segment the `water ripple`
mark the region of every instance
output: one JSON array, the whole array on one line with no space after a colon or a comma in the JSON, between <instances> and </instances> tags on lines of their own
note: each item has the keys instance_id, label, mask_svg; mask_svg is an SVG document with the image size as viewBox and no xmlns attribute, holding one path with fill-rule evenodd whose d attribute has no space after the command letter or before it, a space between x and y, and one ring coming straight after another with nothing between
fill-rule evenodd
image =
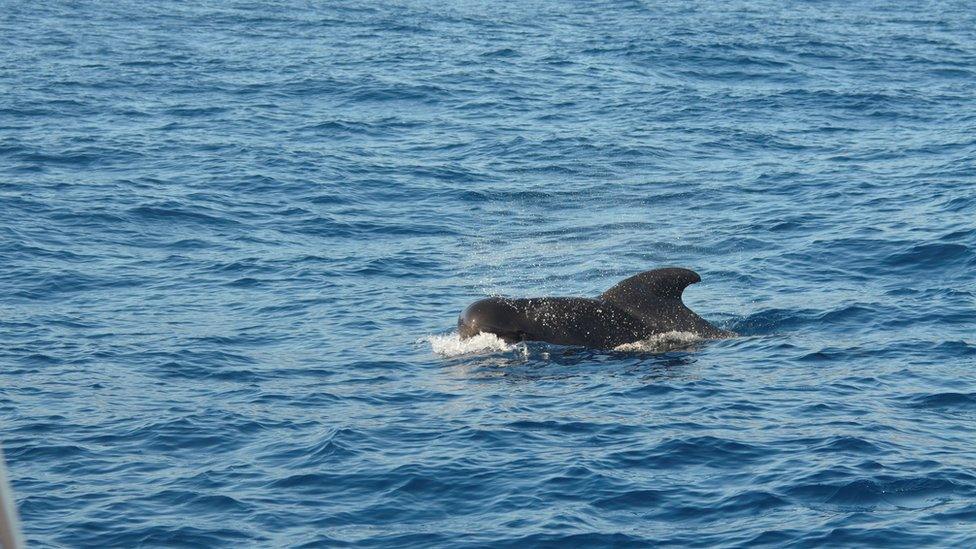
<instances>
[{"instance_id":1,"label":"water ripple","mask_svg":"<svg viewBox=\"0 0 976 549\"><path fill-rule=\"evenodd\" d=\"M0 404L6 456L29 543L38 547L226 546L321 547L591 546L974 547L976 344L974 189L974 12L967 3L874 5L843 3L422 3L145 4L122 1L76 5L8 3L0 20L0 261ZM484 295L598 295L624 276L662 265L687 265L704 276L684 294L689 307L740 337L711 342L673 333L610 351L503 342L488 336L462 341L452 331L461 308Z\"/></svg>"}]
</instances>

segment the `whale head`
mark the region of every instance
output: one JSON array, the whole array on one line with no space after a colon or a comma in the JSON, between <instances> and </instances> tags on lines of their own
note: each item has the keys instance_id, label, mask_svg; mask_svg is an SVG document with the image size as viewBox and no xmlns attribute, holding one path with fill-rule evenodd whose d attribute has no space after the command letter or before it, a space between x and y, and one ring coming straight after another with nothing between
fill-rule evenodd
<instances>
[{"instance_id":1,"label":"whale head","mask_svg":"<svg viewBox=\"0 0 976 549\"><path fill-rule=\"evenodd\" d=\"M526 324L525 311L516 305L516 300L507 299L499 297L489 297L475 302L468 306L462 313L458 319L458 331L461 338L466 339L481 333L491 333L510 343L520 341L525 337L525 328Z\"/></svg>"}]
</instances>

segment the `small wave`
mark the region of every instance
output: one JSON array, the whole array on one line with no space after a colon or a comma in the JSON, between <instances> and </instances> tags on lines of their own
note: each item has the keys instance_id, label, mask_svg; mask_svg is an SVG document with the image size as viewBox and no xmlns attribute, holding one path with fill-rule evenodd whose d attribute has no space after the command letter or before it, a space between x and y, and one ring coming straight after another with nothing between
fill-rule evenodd
<instances>
[{"instance_id":1,"label":"small wave","mask_svg":"<svg viewBox=\"0 0 976 549\"><path fill-rule=\"evenodd\" d=\"M943 269L953 261L972 256L972 251L967 245L956 243L927 243L914 246L911 248L889 256L885 261L889 265L896 267L905 267L915 269L934 267Z\"/></svg>"},{"instance_id":2,"label":"small wave","mask_svg":"<svg viewBox=\"0 0 976 549\"><path fill-rule=\"evenodd\" d=\"M614 348L615 351L624 352L642 352L659 353L688 348L704 340L705 339L691 332L673 331L654 335L646 339L635 342L623 344Z\"/></svg>"},{"instance_id":3,"label":"small wave","mask_svg":"<svg viewBox=\"0 0 976 549\"><path fill-rule=\"evenodd\" d=\"M746 317L738 319L725 328L742 335L763 335L792 330L811 322L815 319L817 312L811 309L775 309L761 310Z\"/></svg>"},{"instance_id":4,"label":"small wave","mask_svg":"<svg viewBox=\"0 0 976 549\"><path fill-rule=\"evenodd\" d=\"M507 343L496 335L488 333L481 333L470 338L462 339L457 331L444 335L432 335L424 339L430 343L432 351L437 354L448 357L452 357L469 354L498 351L510 351L515 349L516 345Z\"/></svg>"},{"instance_id":5,"label":"small wave","mask_svg":"<svg viewBox=\"0 0 976 549\"><path fill-rule=\"evenodd\" d=\"M956 482L932 476L905 478L871 478L849 479L798 485L789 489L788 493L800 503L812 509L824 509L868 512L877 510L908 509L923 509L955 499L962 489Z\"/></svg>"},{"instance_id":6,"label":"small wave","mask_svg":"<svg viewBox=\"0 0 976 549\"><path fill-rule=\"evenodd\" d=\"M923 393L909 396L903 398L911 407L921 409L946 410L976 410L976 393L944 392L932 394Z\"/></svg>"}]
</instances>

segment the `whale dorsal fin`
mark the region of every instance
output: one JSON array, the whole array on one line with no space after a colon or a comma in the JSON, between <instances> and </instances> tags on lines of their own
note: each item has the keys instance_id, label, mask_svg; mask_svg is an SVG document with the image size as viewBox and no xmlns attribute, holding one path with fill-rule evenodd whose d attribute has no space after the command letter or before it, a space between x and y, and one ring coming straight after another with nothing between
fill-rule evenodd
<instances>
[{"instance_id":1,"label":"whale dorsal fin","mask_svg":"<svg viewBox=\"0 0 976 549\"><path fill-rule=\"evenodd\" d=\"M700 282L700 276L692 270L681 268L663 268L643 272L623 280L602 294L600 298L640 318L659 311L663 307L682 305L681 296L684 289L691 284Z\"/></svg>"}]
</instances>

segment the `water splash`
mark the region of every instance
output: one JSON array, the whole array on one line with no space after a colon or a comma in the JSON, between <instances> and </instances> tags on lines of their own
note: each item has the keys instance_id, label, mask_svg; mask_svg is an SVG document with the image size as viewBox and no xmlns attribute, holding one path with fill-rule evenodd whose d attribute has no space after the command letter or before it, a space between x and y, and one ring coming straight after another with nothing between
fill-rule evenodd
<instances>
[{"instance_id":1,"label":"water splash","mask_svg":"<svg viewBox=\"0 0 976 549\"><path fill-rule=\"evenodd\" d=\"M462 339L456 331L448 334L427 336L420 341L429 343L434 353L446 357L452 357L490 352L516 352L524 358L528 358L529 350L525 343L509 344L494 334L482 333L467 339ZM691 332L672 331L654 335L642 340L617 346L613 350L619 352L654 353L661 353L690 348L706 340L700 336ZM543 353L542 357L547 358L549 353Z\"/></svg>"},{"instance_id":2,"label":"water splash","mask_svg":"<svg viewBox=\"0 0 976 549\"><path fill-rule=\"evenodd\" d=\"M433 353L447 357L452 357L471 354L500 351L511 351L516 349L517 345L507 343L496 335L488 333L481 333L463 340L456 331L449 334L428 336L424 340L430 343Z\"/></svg>"},{"instance_id":3,"label":"water splash","mask_svg":"<svg viewBox=\"0 0 976 549\"><path fill-rule=\"evenodd\" d=\"M660 353L689 348L705 340L700 336L691 332L672 331L660 334L656 334L645 339L635 342L620 345L614 348L615 351L626 352Z\"/></svg>"}]
</instances>

